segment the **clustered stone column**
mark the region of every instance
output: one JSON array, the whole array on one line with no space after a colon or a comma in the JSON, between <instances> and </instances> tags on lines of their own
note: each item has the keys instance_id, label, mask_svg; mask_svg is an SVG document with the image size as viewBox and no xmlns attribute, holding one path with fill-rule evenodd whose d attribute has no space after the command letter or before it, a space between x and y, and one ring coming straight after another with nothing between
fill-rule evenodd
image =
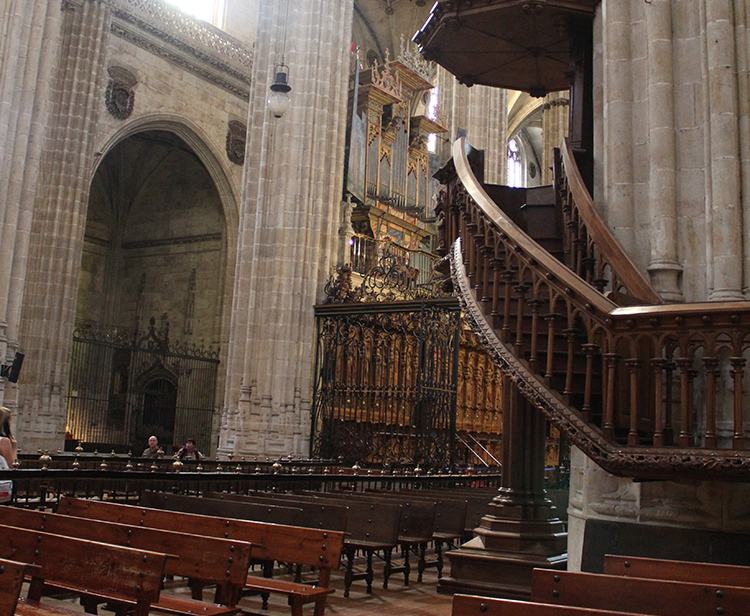
<instances>
[{"instance_id":1,"label":"clustered stone column","mask_svg":"<svg viewBox=\"0 0 750 616\"><path fill-rule=\"evenodd\" d=\"M442 142L438 152L445 161L451 157L450 148L460 128L464 131L471 146L485 151L485 182L493 184L505 184L507 172L506 150L507 140L508 90L483 86L467 87L458 83L455 77L438 65L436 84L439 90L439 101L438 108L448 127L447 140Z\"/></svg>"},{"instance_id":2,"label":"clustered stone column","mask_svg":"<svg viewBox=\"0 0 750 616\"><path fill-rule=\"evenodd\" d=\"M60 14L60 0L7 0L0 10L0 28L4 35L0 47L0 174L0 217L2 232L0 239L0 334L0 364L9 361L18 348L21 304L26 268L31 220L47 117L54 57L57 51ZM16 389L0 378L0 404L14 406Z\"/></svg>"},{"instance_id":3,"label":"clustered stone column","mask_svg":"<svg viewBox=\"0 0 750 616\"><path fill-rule=\"evenodd\" d=\"M66 51L60 57L51 98L53 119L44 148L31 232L21 331L26 353L24 368L24 396L20 403L19 428L25 432L24 443L27 448L59 446L63 439L66 416L66 395L70 349L74 324L79 272L91 172L94 160L94 129L98 112L103 104L107 39L109 34L110 10L107 4L93 0L63 3L63 22L60 30L61 44Z\"/></svg>"},{"instance_id":4,"label":"clustered stone column","mask_svg":"<svg viewBox=\"0 0 750 616\"><path fill-rule=\"evenodd\" d=\"M320 298L336 253L340 218L349 62L353 0L260 0L248 122L248 137L228 367L227 391L220 435L219 452L246 455L308 455L315 327L312 308ZM276 65L283 55L289 68L292 106L281 119L274 119L265 106Z\"/></svg>"},{"instance_id":5,"label":"clustered stone column","mask_svg":"<svg viewBox=\"0 0 750 616\"><path fill-rule=\"evenodd\" d=\"M551 92L544 97L542 126L543 136L543 155L542 185L551 185L553 182L552 163L553 148L559 148L563 140L568 134L570 104L568 91L562 92Z\"/></svg>"}]
</instances>

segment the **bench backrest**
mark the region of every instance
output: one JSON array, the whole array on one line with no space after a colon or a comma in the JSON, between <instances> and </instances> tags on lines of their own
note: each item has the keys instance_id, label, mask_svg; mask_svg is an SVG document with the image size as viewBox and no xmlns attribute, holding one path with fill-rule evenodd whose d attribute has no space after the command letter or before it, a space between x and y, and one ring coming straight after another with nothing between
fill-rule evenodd
<instances>
[{"instance_id":1,"label":"bench backrest","mask_svg":"<svg viewBox=\"0 0 750 616\"><path fill-rule=\"evenodd\" d=\"M604 574L644 578L733 586L750 587L750 567L696 562L680 561L611 555L605 555L604 568Z\"/></svg>"},{"instance_id":2,"label":"bench backrest","mask_svg":"<svg viewBox=\"0 0 750 616\"><path fill-rule=\"evenodd\" d=\"M163 553L177 558L168 558L165 567L165 573L238 587L244 584L250 562L251 544L247 542L155 529L30 510L8 507L0 507L0 524L19 527L72 537Z\"/></svg>"},{"instance_id":3,"label":"bench backrest","mask_svg":"<svg viewBox=\"0 0 750 616\"><path fill-rule=\"evenodd\" d=\"M581 573L541 569L535 569L532 574L531 601L535 602L584 607L661 616L682 616L697 614L746 614L750 601L750 588L615 576L601 574Z\"/></svg>"},{"instance_id":4,"label":"bench backrest","mask_svg":"<svg viewBox=\"0 0 750 616\"><path fill-rule=\"evenodd\" d=\"M454 595L452 611L452 616L624 616L624 612L619 612L570 606L562 606L514 600L463 595Z\"/></svg>"},{"instance_id":5,"label":"bench backrest","mask_svg":"<svg viewBox=\"0 0 750 616\"><path fill-rule=\"evenodd\" d=\"M317 503L295 499L283 494L261 493L238 494L234 493L208 492L204 494L204 498L215 499L235 502L252 503L260 505L272 505L294 507L302 510L302 517L299 525L308 528L316 528L346 532L348 510L346 506L327 503Z\"/></svg>"},{"instance_id":6,"label":"bench backrest","mask_svg":"<svg viewBox=\"0 0 750 616\"><path fill-rule=\"evenodd\" d=\"M294 526L302 526L303 512L299 507L288 507L276 505L235 502L227 502L222 506L220 516L225 517ZM145 490L140 495L139 504L145 507L179 511L204 515L216 515L216 504L210 499L198 497L172 494Z\"/></svg>"},{"instance_id":7,"label":"bench backrest","mask_svg":"<svg viewBox=\"0 0 750 616\"><path fill-rule=\"evenodd\" d=\"M39 566L33 573L29 594L30 600L40 600L44 580L87 591L93 594L136 603L136 615L145 616L151 604L158 601L167 555L158 553L24 529L4 525L0 531L0 553L10 559Z\"/></svg>"},{"instance_id":8,"label":"bench backrest","mask_svg":"<svg viewBox=\"0 0 750 616\"><path fill-rule=\"evenodd\" d=\"M221 517L220 512L221 506L227 504L220 501L212 501L218 504L216 515L202 515L67 497L60 497L58 512L67 515L111 521L120 523L237 540L252 543L253 558L314 566L328 570L338 568L340 562L344 533Z\"/></svg>"},{"instance_id":9,"label":"bench backrest","mask_svg":"<svg viewBox=\"0 0 750 616\"><path fill-rule=\"evenodd\" d=\"M294 498L304 499L313 502L322 502L337 505L344 505L348 508L347 539L356 542L368 542L394 546L398 545L398 539L402 509L401 504L377 503L353 500L331 493L310 493L300 494L294 493Z\"/></svg>"},{"instance_id":10,"label":"bench backrest","mask_svg":"<svg viewBox=\"0 0 750 616\"><path fill-rule=\"evenodd\" d=\"M27 568L27 564L15 561L0 559L0 616L14 616L18 599L24 579L24 576Z\"/></svg>"},{"instance_id":11,"label":"bench backrest","mask_svg":"<svg viewBox=\"0 0 750 616\"><path fill-rule=\"evenodd\" d=\"M444 495L433 494L416 491L395 491L380 490L365 493L369 495L375 495L380 498L387 499L392 502L401 502L405 499L431 502L435 504L434 533L439 534L461 536L464 532L466 524L468 503L466 499L460 497L448 498Z\"/></svg>"}]
</instances>

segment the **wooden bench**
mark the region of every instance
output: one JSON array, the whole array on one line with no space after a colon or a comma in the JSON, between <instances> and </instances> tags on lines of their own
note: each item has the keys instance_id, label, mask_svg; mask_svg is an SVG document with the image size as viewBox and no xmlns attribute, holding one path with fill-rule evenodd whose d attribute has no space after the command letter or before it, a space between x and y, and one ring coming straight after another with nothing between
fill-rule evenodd
<instances>
[{"instance_id":1,"label":"wooden bench","mask_svg":"<svg viewBox=\"0 0 750 616\"><path fill-rule=\"evenodd\" d=\"M0 559L0 616L14 616L17 604L28 565L20 562Z\"/></svg>"},{"instance_id":2,"label":"wooden bench","mask_svg":"<svg viewBox=\"0 0 750 616\"><path fill-rule=\"evenodd\" d=\"M0 524L47 532L65 536L160 552L175 558L168 558L165 567L165 574L185 577L197 583L191 583L192 599L174 594L161 593L158 602L151 606L155 610L186 615L218 616L236 614L240 590L245 582L250 561L251 545L245 542L141 527L9 507L1 507L0 512ZM202 587L207 584L216 584L215 603L202 602Z\"/></svg>"},{"instance_id":3,"label":"wooden bench","mask_svg":"<svg viewBox=\"0 0 750 616\"><path fill-rule=\"evenodd\" d=\"M287 595L293 616L302 616L302 606L313 602L315 616L323 616L327 597L330 592L330 578L332 570L338 568L341 556L344 533L221 517L185 513L89 500L61 497L57 511L63 514L181 532L194 533L249 542L253 547L253 556L261 559L316 567L320 573L317 586L249 575L246 580L242 590L264 593L281 593ZM216 500L220 508L228 503Z\"/></svg>"},{"instance_id":4,"label":"wooden bench","mask_svg":"<svg viewBox=\"0 0 750 616\"><path fill-rule=\"evenodd\" d=\"M452 616L625 616L626 613L595 609L567 606L562 606L514 600L463 595L454 595L452 610Z\"/></svg>"},{"instance_id":5,"label":"wooden bench","mask_svg":"<svg viewBox=\"0 0 750 616\"><path fill-rule=\"evenodd\" d=\"M400 491L412 494L422 494L429 495L441 500L446 499L466 501L467 509L463 539L468 540L474 536L474 530L480 526L482 518L487 514L489 504L498 492L497 488L483 491L475 490L469 490L462 488L445 488L425 490L409 489Z\"/></svg>"},{"instance_id":6,"label":"wooden bench","mask_svg":"<svg viewBox=\"0 0 750 616\"><path fill-rule=\"evenodd\" d=\"M18 602L16 613L20 616L55 614L61 613L68 615L69 611L40 603L46 583L62 586L79 594L88 613L96 613L96 605L86 601L87 596L110 601L119 607L115 613L122 616L130 612L135 616L148 616L152 604L158 602L167 555L158 553L68 537L3 525L0 529L0 553L13 560L38 566L31 570L31 579L26 599Z\"/></svg>"},{"instance_id":7,"label":"wooden bench","mask_svg":"<svg viewBox=\"0 0 750 616\"><path fill-rule=\"evenodd\" d=\"M734 614L747 614L750 604L750 589L717 584L708 584L626 577L587 573L580 573L540 569L532 571L531 602L555 604L660 616L691 616L723 614L730 616Z\"/></svg>"},{"instance_id":8,"label":"wooden bench","mask_svg":"<svg viewBox=\"0 0 750 616\"><path fill-rule=\"evenodd\" d=\"M344 596L349 598L352 582L363 579L367 586L367 594L372 593L372 584L374 579L373 558L381 552L384 564L383 575L383 588L387 590L392 568L392 553L398 546L398 536L402 505L383 503L376 505L370 502L343 499L339 496L326 493L316 493L308 492L303 494L293 493L289 498L311 502L326 503L338 506L346 506L348 510L347 532L344 542L344 549L347 559ZM356 553L362 551L366 557L366 567L364 572L354 572L354 564Z\"/></svg>"},{"instance_id":9,"label":"wooden bench","mask_svg":"<svg viewBox=\"0 0 750 616\"><path fill-rule=\"evenodd\" d=\"M427 566L426 555L426 547L433 539L435 523L436 507L435 501L406 497L396 502L403 507L399 526L398 543L402 550L403 559L401 566L392 566L391 573L404 573L404 585L409 585L409 578L411 569L410 554L413 550L417 556L417 582L421 583L423 579L423 573ZM364 493L343 493L336 493L348 502L355 500L382 505L384 499Z\"/></svg>"},{"instance_id":10,"label":"wooden bench","mask_svg":"<svg viewBox=\"0 0 750 616\"><path fill-rule=\"evenodd\" d=\"M612 555L605 555L604 568L604 574L644 578L745 587L750 589L750 567L709 563L681 561Z\"/></svg>"}]
</instances>

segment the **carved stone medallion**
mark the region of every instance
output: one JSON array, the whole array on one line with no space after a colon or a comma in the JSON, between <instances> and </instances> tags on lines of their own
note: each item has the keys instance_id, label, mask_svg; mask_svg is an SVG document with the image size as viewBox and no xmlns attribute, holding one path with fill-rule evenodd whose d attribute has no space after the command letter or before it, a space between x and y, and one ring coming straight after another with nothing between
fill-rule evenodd
<instances>
[{"instance_id":1,"label":"carved stone medallion","mask_svg":"<svg viewBox=\"0 0 750 616\"><path fill-rule=\"evenodd\" d=\"M124 67L113 66L107 69L110 78L105 95L106 106L109 112L116 118L123 120L128 118L132 113L134 106L134 101L135 93L133 89L137 82L137 80L133 74Z\"/></svg>"},{"instance_id":2,"label":"carved stone medallion","mask_svg":"<svg viewBox=\"0 0 750 616\"><path fill-rule=\"evenodd\" d=\"M246 134L247 130L246 125L241 122L234 120L228 121L228 130L226 140L226 151L230 162L240 165L244 165L245 155Z\"/></svg>"}]
</instances>

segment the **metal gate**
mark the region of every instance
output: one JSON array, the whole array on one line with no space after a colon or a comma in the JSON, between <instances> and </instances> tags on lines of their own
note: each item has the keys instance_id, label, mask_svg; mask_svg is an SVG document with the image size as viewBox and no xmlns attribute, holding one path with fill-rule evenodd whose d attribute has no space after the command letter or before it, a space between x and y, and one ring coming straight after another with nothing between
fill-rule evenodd
<instances>
[{"instance_id":1,"label":"metal gate","mask_svg":"<svg viewBox=\"0 0 750 616\"><path fill-rule=\"evenodd\" d=\"M136 456L145 448L148 437L155 434L166 454L171 454L171 445L183 444L187 438L194 438L199 449L206 451L210 450L218 365L218 350L198 348L194 346L170 343L167 323L158 331L152 317L148 332L140 338L131 332L94 330L86 327L78 327L74 333L69 382L66 431L69 438L89 443L130 447Z\"/></svg>"},{"instance_id":2,"label":"metal gate","mask_svg":"<svg viewBox=\"0 0 750 616\"><path fill-rule=\"evenodd\" d=\"M460 326L460 310L457 300L449 298L411 301L333 304L315 307L318 336L316 368L317 380L313 404L311 456L325 458L340 458L345 464L394 465L405 463L422 465L425 470L452 467L455 448L456 401Z\"/></svg>"}]
</instances>

